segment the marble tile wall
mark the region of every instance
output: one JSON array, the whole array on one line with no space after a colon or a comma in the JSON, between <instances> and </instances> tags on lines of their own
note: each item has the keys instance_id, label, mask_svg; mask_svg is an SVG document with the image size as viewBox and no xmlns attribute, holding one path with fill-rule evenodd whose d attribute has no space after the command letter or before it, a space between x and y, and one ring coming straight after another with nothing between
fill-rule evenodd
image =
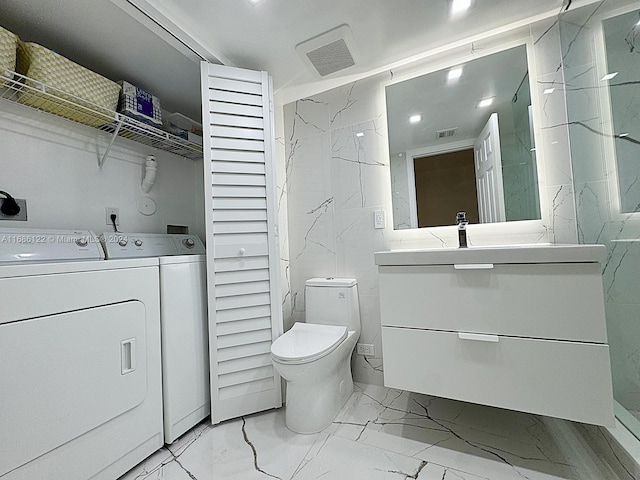
<instances>
[{"instance_id":1,"label":"marble tile wall","mask_svg":"<svg viewBox=\"0 0 640 480\"><path fill-rule=\"evenodd\" d=\"M396 173L390 166L385 115L384 85L389 81L390 73L384 72L284 106L285 185L288 211L289 275L290 323L304 318L304 283L306 279L319 276L353 277L358 280L362 326L360 342L375 345L374 357L354 356L354 380L377 385L383 384L377 268L374 262L374 252L387 249L458 246L455 226L394 231L391 187L391 175ZM561 54L557 18L532 26L529 32L533 46L535 73L531 94L537 98L539 125L537 142L540 152L540 194L543 213L543 221L470 226L469 235L471 245L545 242L576 243L577 237L566 111L562 89L562 71L558 69ZM374 229L374 213L378 209L386 213L386 228ZM557 85L557 93L552 95L541 94L550 85Z\"/></svg>"},{"instance_id":2,"label":"marble tile wall","mask_svg":"<svg viewBox=\"0 0 640 480\"><path fill-rule=\"evenodd\" d=\"M633 48L633 40L640 32L634 31L640 13L637 2L618 0L605 0L562 15L560 20L573 166L577 207L579 243L604 243L607 247L607 257L603 273L608 333L611 355L615 399L631 412L640 412L640 283L637 266L640 259L640 215L637 208L628 209L628 205L637 205L637 193L633 188L638 182L637 156L639 151L638 124L640 90L638 86L638 69L640 58ZM600 34L603 19L627 13L627 26L607 38L607 47L615 45L620 55L626 55L626 68L607 83L601 79L604 74L604 48ZM618 131L610 113L621 116L632 130ZM627 137L615 139L618 133L629 133ZM636 427L640 434L640 423Z\"/></svg>"},{"instance_id":3,"label":"marble tile wall","mask_svg":"<svg viewBox=\"0 0 640 480\"><path fill-rule=\"evenodd\" d=\"M390 156L389 160L392 192L392 202L393 206L392 211L392 222L393 228L400 229L406 229L411 227L410 203L409 192L405 186L408 184L408 173L405 159L395 154Z\"/></svg>"},{"instance_id":4,"label":"marble tile wall","mask_svg":"<svg viewBox=\"0 0 640 480\"><path fill-rule=\"evenodd\" d=\"M292 324L291 321L292 309L290 281L289 239L287 225L288 208L287 203L287 184L286 180L287 176L286 167L287 163L279 160L276 164L276 182L278 217L278 237L280 257L280 290L282 301L282 309L284 329L288 330ZM274 150L276 159L282 159L286 158L283 116L278 114L274 119L274 125L275 141ZM276 109L282 111L282 105L275 103Z\"/></svg>"}]
</instances>

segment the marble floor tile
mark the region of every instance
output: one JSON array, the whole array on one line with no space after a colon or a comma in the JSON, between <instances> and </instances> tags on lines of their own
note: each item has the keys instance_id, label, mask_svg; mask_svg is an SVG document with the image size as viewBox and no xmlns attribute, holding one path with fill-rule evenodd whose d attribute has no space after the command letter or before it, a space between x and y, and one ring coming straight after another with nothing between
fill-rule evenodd
<instances>
[{"instance_id":1,"label":"marble floor tile","mask_svg":"<svg viewBox=\"0 0 640 480\"><path fill-rule=\"evenodd\" d=\"M398 454L333 435L325 434L320 438L321 446L313 455L306 458L303 465L294 474L292 479L299 480L309 480L321 478L382 480L393 479L422 479L422 471L427 462L408 456Z\"/></svg>"},{"instance_id":2,"label":"marble floor tile","mask_svg":"<svg viewBox=\"0 0 640 480\"><path fill-rule=\"evenodd\" d=\"M356 385L354 392L333 423L322 432L312 435L295 434L286 428L283 408L228 421L216 426L201 423L174 443L161 449L127 474L120 480L155 480L274 479L289 480L332 479L511 480L618 480L612 469L597 457L570 422L439 398L371 385Z\"/></svg>"},{"instance_id":3,"label":"marble floor tile","mask_svg":"<svg viewBox=\"0 0 640 480\"><path fill-rule=\"evenodd\" d=\"M131 480L154 479L163 478L158 476L159 472L163 471L165 466L173 461L173 457L167 449L163 447L121 477L120 480Z\"/></svg>"}]
</instances>

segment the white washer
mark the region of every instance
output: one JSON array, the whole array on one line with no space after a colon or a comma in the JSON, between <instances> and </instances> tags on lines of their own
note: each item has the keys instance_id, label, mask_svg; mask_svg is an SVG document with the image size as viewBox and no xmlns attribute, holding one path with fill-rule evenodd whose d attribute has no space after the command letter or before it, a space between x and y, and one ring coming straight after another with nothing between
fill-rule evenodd
<instances>
[{"instance_id":1,"label":"white washer","mask_svg":"<svg viewBox=\"0 0 640 480\"><path fill-rule=\"evenodd\" d=\"M130 233L104 233L101 237L107 259L151 257L159 257L162 346L163 405L164 417L164 442L170 444L189 429L210 414L209 368L205 249L199 238L194 235Z\"/></svg>"},{"instance_id":2,"label":"white washer","mask_svg":"<svg viewBox=\"0 0 640 480\"><path fill-rule=\"evenodd\" d=\"M0 229L0 393L0 477L4 480L44 480L75 479L114 480L161 447L163 443L161 384L159 285L157 259L126 260L106 263L96 237L89 231L48 231Z\"/></svg>"}]
</instances>

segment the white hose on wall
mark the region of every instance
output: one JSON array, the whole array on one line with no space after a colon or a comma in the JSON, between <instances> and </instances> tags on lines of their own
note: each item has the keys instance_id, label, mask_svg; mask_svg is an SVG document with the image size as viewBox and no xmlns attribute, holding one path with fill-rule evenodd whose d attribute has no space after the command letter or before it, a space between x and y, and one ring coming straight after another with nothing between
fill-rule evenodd
<instances>
[{"instance_id":1,"label":"white hose on wall","mask_svg":"<svg viewBox=\"0 0 640 480\"><path fill-rule=\"evenodd\" d=\"M157 163L154 155L149 155L146 159L145 165L145 169L141 185L141 189L143 193L149 193L153 185L154 185L157 172Z\"/></svg>"}]
</instances>

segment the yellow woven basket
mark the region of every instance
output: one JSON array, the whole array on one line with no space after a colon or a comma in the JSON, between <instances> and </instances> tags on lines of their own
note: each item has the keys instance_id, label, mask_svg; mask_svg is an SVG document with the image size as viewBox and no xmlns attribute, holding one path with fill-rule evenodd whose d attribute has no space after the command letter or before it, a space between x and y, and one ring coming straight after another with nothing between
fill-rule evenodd
<instances>
[{"instance_id":1,"label":"yellow woven basket","mask_svg":"<svg viewBox=\"0 0 640 480\"><path fill-rule=\"evenodd\" d=\"M0 28L0 74L5 77L13 78L13 73L16 68L16 53L18 38L15 34L1 27ZM6 80L2 84L8 83Z\"/></svg>"},{"instance_id":2,"label":"yellow woven basket","mask_svg":"<svg viewBox=\"0 0 640 480\"><path fill-rule=\"evenodd\" d=\"M97 127L110 122L116 109L121 86L107 79L38 44L18 41L16 72L28 77L24 84L29 88L23 88L19 98L19 102L65 117L78 122ZM67 103L72 101L73 105Z\"/></svg>"}]
</instances>

